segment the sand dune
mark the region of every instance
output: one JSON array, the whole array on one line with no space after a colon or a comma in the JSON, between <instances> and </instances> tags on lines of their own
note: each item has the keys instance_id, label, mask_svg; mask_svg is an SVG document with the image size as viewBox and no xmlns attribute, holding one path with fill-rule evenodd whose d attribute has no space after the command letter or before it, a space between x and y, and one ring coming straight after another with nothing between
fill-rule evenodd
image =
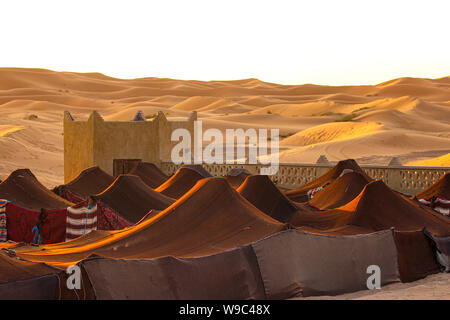
<instances>
[{"instance_id":1,"label":"sand dune","mask_svg":"<svg viewBox=\"0 0 450 320\"><path fill-rule=\"evenodd\" d=\"M332 123L328 123L307 129L285 139L281 143L282 146L304 146L318 143L336 141L355 138L369 135L382 130L383 126L374 122L345 122L343 123L336 122Z\"/></svg>"},{"instance_id":2,"label":"sand dune","mask_svg":"<svg viewBox=\"0 0 450 320\"><path fill-rule=\"evenodd\" d=\"M446 166L450 167L450 153L447 154L439 157L424 160L416 161L409 162L408 165L419 166Z\"/></svg>"},{"instance_id":3,"label":"sand dune","mask_svg":"<svg viewBox=\"0 0 450 320\"><path fill-rule=\"evenodd\" d=\"M313 162L323 153L332 161L346 158L369 159L371 163L385 164L387 156L400 156L409 163L425 163L429 165L449 165L445 157L438 157L450 153L450 77L435 79L400 78L373 85L351 86L283 85L262 81L254 78L229 81L202 81L153 78L129 79L119 79L96 73L57 72L41 69L0 68L0 145L2 149L0 167L0 179L4 178L13 170L19 167L29 167L47 187L52 187L62 183L63 163L62 113L68 109L76 119L86 120L93 109L98 110L106 120L122 121L132 119L137 110L142 110L149 119L162 110L168 117L185 117L195 109L207 128L279 128L282 139L281 161L293 162Z\"/></svg>"},{"instance_id":4,"label":"sand dune","mask_svg":"<svg viewBox=\"0 0 450 320\"><path fill-rule=\"evenodd\" d=\"M426 150L436 150L449 149L449 138L436 137L418 133L411 133L400 130L391 130L389 131L380 131L369 135L354 137L356 138L313 144L288 150L280 153L280 162L298 162L298 159L304 159L305 163L314 162L322 154L326 154L329 160L334 161L350 158L356 159L361 158L363 154L366 157L373 157L380 156L382 151L383 156L392 156L408 154L420 152L424 150L426 145ZM385 159L380 162L375 159L372 163L386 165L387 163Z\"/></svg>"}]
</instances>

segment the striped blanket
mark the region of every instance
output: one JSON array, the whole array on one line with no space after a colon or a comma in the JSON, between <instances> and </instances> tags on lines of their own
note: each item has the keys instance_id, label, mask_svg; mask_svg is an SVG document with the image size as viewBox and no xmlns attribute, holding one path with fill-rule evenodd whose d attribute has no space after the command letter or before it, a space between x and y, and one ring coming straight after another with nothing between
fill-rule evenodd
<instances>
[{"instance_id":1,"label":"striped blanket","mask_svg":"<svg viewBox=\"0 0 450 320\"><path fill-rule=\"evenodd\" d=\"M6 242L7 240L7 227L6 208L6 204L9 202L6 200L0 200L0 242Z\"/></svg>"},{"instance_id":2,"label":"striped blanket","mask_svg":"<svg viewBox=\"0 0 450 320\"><path fill-rule=\"evenodd\" d=\"M314 196L314 194L324 188L322 185L321 187L319 187L308 190L307 194L308 200L311 200Z\"/></svg>"},{"instance_id":3,"label":"striped blanket","mask_svg":"<svg viewBox=\"0 0 450 320\"><path fill-rule=\"evenodd\" d=\"M442 197L431 197L433 198L418 199L419 202L426 205L430 207L434 210L442 215L449 217L450 217L450 200Z\"/></svg>"},{"instance_id":4,"label":"striped blanket","mask_svg":"<svg viewBox=\"0 0 450 320\"><path fill-rule=\"evenodd\" d=\"M85 201L72 207L67 207L66 228L66 241L71 240L97 229L97 224L98 208L97 204L93 203L88 205Z\"/></svg>"}]
</instances>

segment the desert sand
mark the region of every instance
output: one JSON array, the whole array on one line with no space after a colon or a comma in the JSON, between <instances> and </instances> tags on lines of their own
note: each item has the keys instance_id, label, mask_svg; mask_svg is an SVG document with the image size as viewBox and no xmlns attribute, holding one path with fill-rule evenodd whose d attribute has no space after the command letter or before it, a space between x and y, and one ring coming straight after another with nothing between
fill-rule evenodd
<instances>
[{"instance_id":1,"label":"desert sand","mask_svg":"<svg viewBox=\"0 0 450 320\"><path fill-rule=\"evenodd\" d=\"M450 275L446 273L437 274L431 275L423 279L407 283L396 283L387 285L379 289L369 290L365 290L341 295L335 296L323 296L303 298L294 298L294 300L366 300L450 300Z\"/></svg>"},{"instance_id":2,"label":"desert sand","mask_svg":"<svg viewBox=\"0 0 450 320\"><path fill-rule=\"evenodd\" d=\"M1 68L0 73L0 106L2 116L0 120L0 179L4 179L13 169L29 167L46 186L52 187L63 182L63 137L62 116L64 110L69 110L76 119L85 120L93 109L98 110L106 120L130 120L138 110L142 110L150 119L160 109L169 117L185 117L195 109L206 127L224 128L279 128L281 137L280 162L314 163L322 153L331 161L353 158L360 163L387 164L392 156L397 156L404 164L450 166L450 77L435 79L401 78L374 85L352 86L284 85L265 82L255 79L247 79L231 81L191 81L156 78L118 79L95 73L56 72L40 69Z\"/></svg>"}]
</instances>

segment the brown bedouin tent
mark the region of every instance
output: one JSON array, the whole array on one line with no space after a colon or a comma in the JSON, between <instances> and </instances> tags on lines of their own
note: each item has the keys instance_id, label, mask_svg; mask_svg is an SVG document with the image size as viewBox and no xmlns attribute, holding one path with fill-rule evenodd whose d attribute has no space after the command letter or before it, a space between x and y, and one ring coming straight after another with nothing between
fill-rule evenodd
<instances>
[{"instance_id":1,"label":"brown bedouin tent","mask_svg":"<svg viewBox=\"0 0 450 320\"><path fill-rule=\"evenodd\" d=\"M6 250L0 251L0 300L66 300L95 299L95 295L91 284L84 269L81 269L81 288L77 289L69 289L66 284L69 276L65 270L42 263L32 262L26 261L13 256L9 256ZM6 249L10 248L13 244L2 244L2 248ZM10 250L9 253L15 252Z\"/></svg>"},{"instance_id":2,"label":"brown bedouin tent","mask_svg":"<svg viewBox=\"0 0 450 320\"><path fill-rule=\"evenodd\" d=\"M72 203L60 197L41 184L29 169L19 169L12 172L0 185L0 199L5 199L10 201L21 207L39 211L41 208L52 209L56 209L65 208L73 205Z\"/></svg>"},{"instance_id":3,"label":"brown bedouin tent","mask_svg":"<svg viewBox=\"0 0 450 320\"><path fill-rule=\"evenodd\" d=\"M148 185L149 187L154 189L161 185L170 178L160 170L155 164L146 162L140 162L134 169L129 172L129 174L136 175L140 177L144 183Z\"/></svg>"},{"instance_id":4,"label":"brown bedouin tent","mask_svg":"<svg viewBox=\"0 0 450 320\"><path fill-rule=\"evenodd\" d=\"M291 222L302 230L323 235L352 235L362 234L394 228L395 230L397 249L400 253L399 258L400 269L403 281L412 281L438 271L433 255L435 247L445 255L449 256L450 221L432 210L392 190L381 181L377 180L366 185L360 195L346 205L332 210L317 212L316 216L302 212L296 212ZM425 233L434 243L426 242L430 240L423 237ZM415 233L426 228L425 232Z\"/></svg>"},{"instance_id":5,"label":"brown bedouin tent","mask_svg":"<svg viewBox=\"0 0 450 320\"><path fill-rule=\"evenodd\" d=\"M355 171L344 174L329 184L326 188L322 189L315 193L313 197L309 202L312 206L322 209L333 209L344 205L348 203L358 196L364 188L371 180L367 176Z\"/></svg>"},{"instance_id":6,"label":"brown bedouin tent","mask_svg":"<svg viewBox=\"0 0 450 320\"><path fill-rule=\"evenodd\" d=\"M433 234L439 236L446 236L450 235L450 221L427 207L395 192L380 180L376 180L366 185L362 192L353 200L346 205L330 210L317 213L308 214L303 212L296 212L291 220L292 224L299 227L304 226L325 230L341 227L348 225L359 227L374 231L385 230L391 228L402 231L414 231L425 227Z\"/></svg>"},{"instance_id":7,"label":"brown bedouin tent","mask_svg":"<svg viewBox=\"0 0 450 320\"><path fill-rule=\"evenodd\" d=\"M438 273L441 268L436 259L434 244L424 233L422 229L415 231L395 231L394 236L397 248L400 277L402 282L408 282L420 279L428 275Z\"/></svg>"},{"instance_id":8,"label":"brown bedouin tent","mask_svg":"<svg viewBox=\"0 0 450 320\"><path fill-rule=\"evenodd\" d=\"M155 191L142 181L141 178L135 175L125 175L121 175L105 190L101 193L91 197L102 202L110 207L128 221L135 223L139 222L150 210L154 210L154 213L165 209L175 202L175 200Z\"/></svg>"},{"instance_id":9,"label":"brown bedouin tent","mask_svg":"<svg viewBox=\"0 0 450 320\"><path fill-rule=\"evenodd\" d=\"M64 197L66 190L74 194L83 198L100 193L113 183L114 177L110 175L101 169L97 166L91 167L83 171L74 179L68 183L59 186L53 189L55 193L63 197Z\"/></svg>"},{"instance_id":10,"label":"brown bedouin tent","mask_svg":"<svg viewBox=\"0 0 450 320\"><path fill-rule=\"evenodd\" d=\"M47 265L43 263L36 263L10 258L5 251L0 251L0 300L29 299L37 299L41 300L52 299L57 299L58 275L62 270Z\"/></svg>"},{"instance_id":11,"label":"brown bedouin tent","mask_svg":"<svg viewBox=\"0 0 450 320\"><path fill-rule=\"evenodd\" d=\"M290 221L293 213L299 209L296 204L280 191L270 179L267 175L250 175L245 180L237 190L239 193L257 208L266 214L279 221L284 222Z\"/></svg>"},{"instance_id":12,"label":"brown bedouin tent","mask_svg":"<svg viewBox=\"0 0 450 320\"><path fill-rule=\"evenodd\" d=\"M195 171L204 177L205 178L212 177L214 176L201 165L199 164L186 164L185 166L184 164L182 168L185 168L190 169Z\"/></svg>"},{"instance_id":13,"label":"brown bedouin tent","mask_svg":"<svg viewBox=\"0 0 450 320\"><path fill-rule=\"evenodd\" d=\"M230 184L233 188L237 188L244 182L247 177L251 175L251 174L248 170L241 168L234 168L227 172L227 173L224 177Z\"/></svg>"},{"instance_id":14,"label":"brown bedouin tent","mask_svg":"<svg viewBox=\"0 0 450 320\"><path fill-rule=\"evenodd\" d=\"M292 229L280 232L247 245L212 255L194 258L181 258L169 257L147 260L130 260L101 258L97 257L84 260L79 264L86 270L97 299L283 299L297 296L332 295L367 289L367 281L372 271L367 269L372 266L380 267L380 286L399 281L413 281L433 273L439 272L439 266L436 262L431 250L429 241L420 230L413 232L400 232L388 230L359 235L345 236L320 235Z\"/></svg>"},{"instance_id":15,"label":"brown bedouin tent","mask_svg":"<svg viewBox=\"0 0 450 320\"><path fill-rule=\"evenodd\" d=\"M334 236L313 234L298 230L291 229L255 242L251 245L255 251L263 280L267 299L282 299L297 296L324 295L333 295L342 293L367 289L368 267L374 265L381 269L381 285L399 281L399 276L397 262L397 254L392 231L388 230L363 235L345 236Z\"/></svg>"},{"instance_id":16,"label":"brown bedouin tent","mask_svg":"<svg viewBox=\"0 0 450 320\"><path fill-rule=\"evenodd\" d=\"M17 261L43 262L61 268L78 263L82 266L83 288L75 293L79 298L194 299L229 299L266 298L273 299L322 294L329 295L367 289L367 267L373 265L381 267L381 285L397 281L412 281L440 270L435 258L435 249L445 252L449 242L449 220L426 207L390 189L382 181L374 181L367 184L359 195L347 204L331 210L308 212L300 209L294 212L290 223L300 227L286 231L290 226L275 220L262 212L231 187L225 178L205 178L195 170L186 168L180 171L193 171L200 177L193 187L167 208L129 228L117 231L94 231L72 241L50 245L8 245L6 259ZM256 194L272 190L268 194L276 200L277 190L260 184L260 188L253 187ZM63 287L58 297L73 299L73 293L65 292ZM5 284L6 291L17 281L13 280ZM58 274L60 283L64 283L66 274ZM38 280L39 274L24 280ZM24 287L17 286L17 296ZM270 202L267 208L278 207Z\"/></svg>"},{"instance_id":17,"label":"brown bedouin tent","mask_svg":"<svg viewBox=\"0 0 450 320\"><path fill-rule=\"evenodd\" d=\"M309 190L321 187L323 187L332 182L340 176L345 169L352 170L359 173L364 176L364 178L368 180L372 180L359 166L354 159L349 159L347 160L339 161L336 165L324 174L313 181L306 184L300 187L287 191L286 194L290 199L299 202L305 202L309 200L307 194Z\"/></svg>"},{"instance_id":18,"label":"brown bedouin tent","mask_svg":"<svg viewBox=\"0 0 450 320\"><path fill-rule=\"evenodd\" d=\"M444 176L439 179L439 180L429 187L416 195L417 200L418 199L429 199L435 196L450 199L450 173L446 173Z\"/></svg>"},{"instance_id":19,"label":"brown bedouin tent","mask_svg":"<svg viewBox=\"0 0 450 320\"><path fill-rule=\"evenodd\" d=\"M92 284L97 299L177 299L190 300L201 299L206 300L265 299L264 287L255 254L250 246L245 246L216 254L195 258L185 258L165 257L148 260L138 260L108 259L91 258L79 263L86 271Z\"/></svg>"},{"instance_id":20,"label":"brown bedouin tent","mask_svg":"<svg viewBox=\"0 0 450 320\"><path fill-rule=\"evenodd\" d=\"M216 177L201 180L187 193L175 203L168 208L134 226L119 231L93 231L86 235L66 243L56 244L49 246L44 245L39 247L25 246L15 248L15 253L18 257L31 261L39 261L58 266L68 266L76 263L92 254L97 254L104 257L119 258L155 258L169 255L177 257L195 257L213 254L247 244L285 229L286 225L271 218L257 209L231 187L224 178Z\"/></svg>"},{"instance_id":21,"label":"brown bedouin tent","mask_svg":"<svg viewBox=\"0 0 450 320\"><path fill-rule=\"evenodd\" d=\"M180 198L182 196L194 186L197 182L205 177L201 172L201 171L194 167L183 166L172 176L164 183L162 185L155 189L155 191L159 192L169 197L176 199Z\"/></svg>"}]
</instances>

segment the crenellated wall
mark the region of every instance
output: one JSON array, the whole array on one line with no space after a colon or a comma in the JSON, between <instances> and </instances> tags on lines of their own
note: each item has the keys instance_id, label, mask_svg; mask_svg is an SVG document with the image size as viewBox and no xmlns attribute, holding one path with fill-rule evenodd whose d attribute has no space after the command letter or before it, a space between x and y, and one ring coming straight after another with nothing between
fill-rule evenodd
<instances>
[{"instance_id":1,"label":"crenellated wall","mask_svg":"<svg viewBox=\"0 0 450 320\"><path fill-rule=\"evenodd\" d=\"M161 111L154 119L146 121L105 121L98 112L94 111L87 121L75 121L69 112L65 112L64 119L64 179L65 183L70 181L86 168L94 166L98 166L110 174L113 174L113 159L139 159L159 165L161 160L170 160L170 153L173 146L178 142L172 142L170 138L173 130L177 128L184 128L190 131L193 138L194 121L198 116L194 111L187 120L169 121Z\"/></svg>"}]
</instances>

